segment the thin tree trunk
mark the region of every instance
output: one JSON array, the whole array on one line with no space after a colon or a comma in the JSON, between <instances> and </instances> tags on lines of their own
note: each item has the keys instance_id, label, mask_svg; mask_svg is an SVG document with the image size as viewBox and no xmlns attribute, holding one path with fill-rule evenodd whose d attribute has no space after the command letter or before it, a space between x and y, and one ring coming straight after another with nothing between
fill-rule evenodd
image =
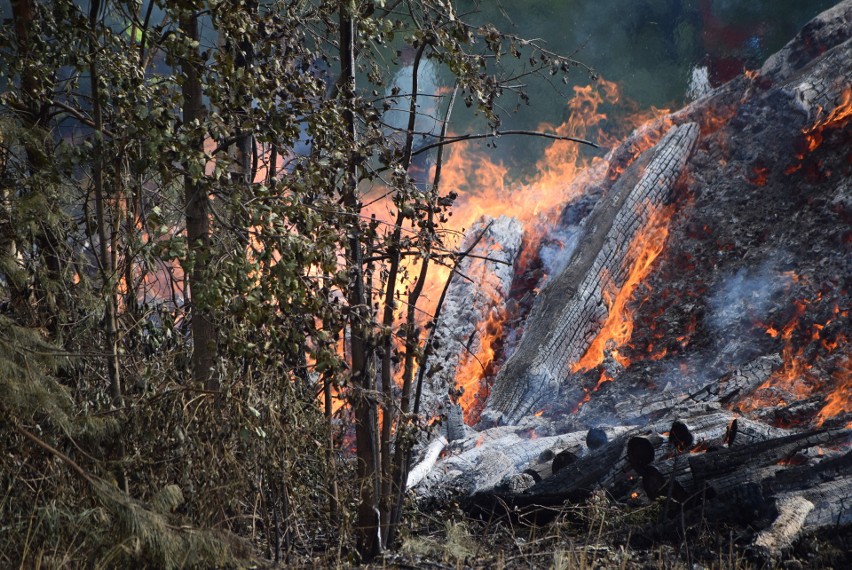
<instances>
[{"instance_id":1,"label":"thin tree trunk","mask_svg":"<svg viewBox=\"0 0 852 570\"><path fill-rule=\"evenodd\" d=\"M27 168L30 174L34 174L50 166L48 145L35 142L45 133L49 119L49 104L46 99L46 87L28 66L24 66L21 76L21 86L24 97L24 106L19 115L24 129L33 135L23 141L23 145ZM33 24L37 18L36 5L33 0L12 0L11 4L18 54L24 58L29 58L29 53L35 53L36 49L33 45ZM60 244L64 242L53 228L46 223L35 237L38 252L43 256L49 281L59 283L62 276L63 262L59 255ZM61 336L57 305L60 301L51 290L53 287L41 285L36 288L37 299L35 305L37 314L56 339ZM22 308L26 306L31 311L26 300L22 298L17 304Z\"/></svg>"},{"instance_id":2,"label":"thin tree trunk","mask_svg":"<svg viewBox=\"0 0 852 570\"><path fill-rule=\"evenodd\" d=\"M90 5L89 23L91 28L89 52L89 66L95 141L94 161L92 174L100 257L99 263L105 307L105 352L107 356L107 368L110 395L113 405L119 408L122 404L122 392L118 354L118 326L117 315L118 305L115 270L115 229L107 229L106 200L104 185L104 164L103 115L95 37L100 4L99 0L93 0Z\"/></svg>"},{"instance_id":3,"label":"thin tree trunk","mask_svg":"<svg viewBox=\"0 0 852 570\"><path fill-rule=\"evenodd\" d=\"M400 206L388 246L389 268L386 286L382 324L383 334L381 368L382 394L383 394L381 437L380 441L382 482L381 489L381 517L383 546L387 546L386 542L393 497L392 486L391 441L392 428L396 417L393 389L394 382L393 375L393 327L395 320L395 295L401 258L400 251L401 230L405 217L402 212L403 208Z\"/></svg>"},{"instance_id":4,"label":"thin tree trunk","mask_svg":"<svg viewBox=\"0 0 852 570\"><path fill-rule=\"evenodd\" d=\"M416 308L424 287L430 264L432 246L436 239L434 235L434 216L437 202L443 163L443 147L439 147L434 178L428 205L427 230L430 234L425 245L425 252L417 280L409 295L405 329L405 354L403 370L403 383L400 406L400 423L397 429L397 441L393 462L393 503L391 507L387 543L392 544L395 539L396 531L401 519L403 495L410 466L411 442L402 436L407 428L412 407L412 392L414 385L415 360L419 348L420 330L416 323ZM442 127L441 138L443 139L446 135L457 92L456 88L450 101ZM410 161L411 153L410 139L413 133L413 119L409 123L409 133L406 143L405 160ZM421 369L425 368L426 353L420 357L419 365ZM416 78L416 67L422 54L422 48L417 54L415 69ZM414 416L418 412L415 396Z\"/></svg>"},{"instance_id":5,"label":"thin tree trunk","mask_svg":"<svg viewBox=\"0 0 852 570\"><path fill-rule=\"evenodd\" d=\"M381 464L382 470L381 515L383 546L387 548L390 535L396 494L393 484L399 470L399 460L392 462L391 451L391 435L397 409L394 402L393 385L393 328L395 321L395 295L401 260L400 244L403 224L406 220L404 203L406 196L400 196L398 203L398 213L388 247L389 269L382 325L384 331L384 342L381 373L383 393L383 419L381 435ZM421 266L421 273L412 293L413 303L408 305L408 333L406 337L406 364L403 370L404 378L403 397L406 401L402 410L401 423L408 410L408 402L413 371L413 357L417 342L414 323L416 302L422 288L428 266L428 250ZM409 113L401 165L407 171L410 165L417 111L418 75L421 58L428 43L423 43L417 51L413 64L411 95L409 101ZM396 456L401 458L401 426L397 426ZM429 225L431 226L432 212L430 207L429 214ZM405 391L405 379L408 379L408 392Z\"/></svg>"},{"instance_id":6,"label":"thin tree trunk","mask_svg":"<svg viewBox=\"0 0 852 570\"><path fill-rule=\"evenodd\" d=\"M206 390L219 391L219 381L214 372L216 352L216 330L207 306L208 302L205 293L208 286L208 276L207 265L209 261L210 246L209 198L206 188L189 173L189 165L185 165L188 171L184 181L189 268L187 272L190 288L191 310L191 332L193 341L192 372L193 381L202 385ZM183 124L186 129L192 132L192 150L203 153L203 136L195 123L203 119L204 112L201 82L198 65L194 57L187 57L182 66L184 81L182 86L183 104ZM181 15L179 24L182 33L192 40L199 41L198 15Z\"/></svg>"},{"instance_id":7,"label":"thin tree trunk","mask_svg":"<svg viewBox=\"0 0 852 570\"><path fill-rule=\"evenodd\" d=\"M339 520L339 498L337 482L337 468L335 458L335 444L333 420L332 391L331 376L327 374L323 379L324 410L328 429L328 445L326 449L326 457L327 467L329 475L328 479L329 511L329 520L335 525Z\"/></svg>"},{"instance_id":8,"label":"thin tree trunk","mask_svg":"<svg viewBox=\"0 0 852 570\"><path fill-rule=\"evenodd\" d=\"M367 299L360 225L360 205L357 194L358 169L352 152L343 187L343 203L349 216L348 258L350 278L348 297L350 317L351 366L353 385L353 407L355 415L357 474L361 487L356 529L358 553L366 563L376 557L382 547L379 508L379 466L373 356L374 352L369 339L370 321L370 306ZM343 115L350 142L354 147L358 142L353 108L355 102L354 23L356 9L352 3L340 0L340 46L344 107Z\"/></svg>"}]
</instances>

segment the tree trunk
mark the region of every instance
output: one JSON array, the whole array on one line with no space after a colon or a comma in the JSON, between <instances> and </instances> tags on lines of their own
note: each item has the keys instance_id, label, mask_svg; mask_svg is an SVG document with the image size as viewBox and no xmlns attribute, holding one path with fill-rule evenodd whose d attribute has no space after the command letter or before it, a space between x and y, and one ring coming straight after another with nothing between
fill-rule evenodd
<instances>
[{"instance_id":1,"label":"tree trunk","mask_svg":"<svg viewBox=\"0 0 852 570\"><path fill-rule=\"evenodd\" d=\"M201 174L193 176L189 163L184 165L187 170L184 181L188 252L188 276L190 287L191 315L191 332L193 341L192 372L193 381L204 386L206 390L215 391L219 390L219 382L214 372L216 352L216 330L210 314L205 293L209 285L207 267L210 252L209 201L207 190L199 181ZM184 81L182 86L183 104L183 126L190 134L192 151L203 153L203 136L197 123L202 120L204 114L201 81L196 57L186 57L182 67ZM199 37L197 15L184 13L179 22L182 33L191 40L198 41Z\"/></svg>"},{"instance_id":2,"label":"tree trunk","mask_svg":"<svg viewBox=\"0 0 852 570\"><path fill-rule=\"evenodd\" d=\"M89 21L93 35L90 40L89 63L95 143L94 162L92 174L100 257L99 264L105 308L104 318L105 332L105 348L110 396L114 406L119 407L122 402L122 393L118 352L118 322L117 317L118 303L114 257L114 225L107 226L106 201L104 182L103 112L96 52L95 32L100 5L100 1L94 0L90 6Z\"/></svg>"},{"instance_id":3,"label":"tree trunk","mask_svg":"<svg viewBox=\"0 0 852 570\"><path fill-rule=\"evenodd\" d=\"M49 104L45 98L47 89L38 76L25 65L21 75L21 86L24 97L24 106L19 115L24 129L33 135L23 141L26 166L32 175L49 166L49 148L35 141L45 132L49 118ZM32 0L12 0L11 4L17 50L21 57L28 58L30 53L36 53L36 46L33 46L32 26L37 17L36 3ZM63 263L58 253L63 240L49 224L45 223L35 235L37 250L43 257L49 282L57 283L61 280ZM60 331L57 307L58 299L49 284L36 284L35 292L37 296L35 305L42 324L58 339L60 335ZM23 309L27 304L25 291L21 291L21 298L12 300L14 304Z\"/></svg>"},{"instance_id":4,"label":"tree trunk","mask_svg":"<svg viewBox=\"0 0 852 570\"><path fill-rule=\"evenodd\" d=\"M348 240L348 253L349 275L348 298L350 318L351 368L354 391L352 403L355 415L357 474L361 490L356 527L357 549L363 561L368 562L380 552L382 542L379 509L379 464L377 434L377 413L375 397L374 352L369 336L370 322L370 307L367 298L363 263L362 236L359 217L360 205L357 194L358 168L352 151L345 178L343 190L343 203L349 215ZM357 143L357 133L353 109L355 101L355 64L354 27L355 7L344 1L340 2L340 44L342 93L344 100L344 120L352 150Z\"/></svg>"}]
</instances>

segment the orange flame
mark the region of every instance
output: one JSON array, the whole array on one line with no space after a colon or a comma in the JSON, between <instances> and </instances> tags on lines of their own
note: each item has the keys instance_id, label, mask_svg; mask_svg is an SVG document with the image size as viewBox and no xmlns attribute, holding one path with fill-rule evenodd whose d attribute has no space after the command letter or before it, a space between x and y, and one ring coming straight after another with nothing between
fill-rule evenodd
<instances>
[{"instance_id":1,"label":"orange flame","mask_svg":"<svg viewBox=\"0 0 852 570\"><path fill-rule=\"evenodd\" d=\"M829 319L824 323L811 323L809 335L799 335L803 340L798 349L794 345L794 333L797 329L801 332L808 332L801 323L807 307L822 300L822 294L818 293L813 299L802 299L794 302L795 312L787 324L779 331L770 325L765 331L774 338L781 337L784 341L782 352L783 363L748 399L737 404L739 411L752 411L762 407L782 406L787 404L785 398L798 400L810 397L822 384L813 370L811 360L806 355L806 349L810 346L818 346L828 354L847 343L847 338L841 331L832 338L823 338L824 330L834 319ZM849 381L850 357L847 358L834 375L836 388L828 397L825 407L819 413L816 419L817 425L821 425L827 418L849 411L850 391L852 387L852 381ZM834 316L843 314L836 305L833 311ZM791 274L795 281L802 281L799 276Z\"/></svg>"},{"instance_id":2,"label":"orange flame","mask_svg":"<svg viewBox=\"0 0 852 570\"><path fill-rule=\"evenodd\" d=\"M579 144L568 141L555 141L545 151L535 168L536 176L514 185L507 182L508 169L504 165L492 162L483 153L458 146L451 148L443 167L441 194L455 191L459 197L452 211L451 225L460 232L470 227L483 215L494 217L505 215L516 218L525 225L524 250L518 264L524 268L535 254L542 238L557 219L560 209L584 190L584 184L574 184L583 168L593 163L604 164L601 159L585 160L581 158ZM456 376L456 385L464 390L460 400L467 423L476 423L490 388L482 381L490 374L497 373L494 361L503 330L504 311L492 311L485 322L478 325L480 348L475 355L463 354ZM594 85L574 88L574 96L567 104L568 120L559 126L540 125L539 130L577 138L585 137L592 129L600 126L608 117L598 110L603 103L615 104L620 99L616 83L600 80ZM650 134L647 147L653 142ZM502 300L496 300L495 306L499 306ZM657 115L666 111L654 110Z\"/></svg>"},{"instance_id":3,"label":"orange flame","mask_svg":"<svg viewBox=\"0 0 852 570\"><path fill-rule=\"evenodd\" d=\"M832 111L809 127L804 128L802 132L805 136L807 152L812 152L818 148L823 142L823 131L827 128L839 126L844 123L852 117L852 87L847 87L839 98L838 103Z\"/></svg>"},{"instance_id":4,"label":"orange flame","mask_svg":"<svg viewBox=\"0 0 852 570\"><path fill-rule=\"evenodd\" d=\"M465 422L470 425L475 424L478 420L485 403L489 388L482 380L491 372L499 343L503 336L503 329L504 315L499 311L493 309L484 323L479 323L478 327L480 342L480 348L476 354L465 353L460 362L456 375L456 385L463 390L458 401L464 412Z\"/></svg>"},{"instance_id":5,"label":"orange flame","mask_svg":"<svg viewBox=\"0 0 852 570\"><path fill-rule=\"evenodd\" d=\"M821 426L828 419L841 414L852 412L852 356L847 356L833 376L836 381L836 386L826 399L826 403L817 415L816 425Z\"/></svg>"},{"instance_id":6,"label":"orange flame","mask_svg":"<svg viewBox=\"0 0 852 570\"><path fill-rule=\"evenodd\" d=\"M608 315L600 331L579 361L571 365L571 372L577 372L589 370L601 364L604 360L606 350L612 351L615 358L616 349L624 345L630 340L633 330L633 310L627 306L636 288L650 272L652 264L663 250L668 233L668 223L673 213L673 209L669 207L658 211L652 211L645 229L636 236L631 245L628 259L634 259L629 274L623 286L619 289L610 280L610 285L604 289L604 298L608 308Z\"/></svg>"}]
</instances>

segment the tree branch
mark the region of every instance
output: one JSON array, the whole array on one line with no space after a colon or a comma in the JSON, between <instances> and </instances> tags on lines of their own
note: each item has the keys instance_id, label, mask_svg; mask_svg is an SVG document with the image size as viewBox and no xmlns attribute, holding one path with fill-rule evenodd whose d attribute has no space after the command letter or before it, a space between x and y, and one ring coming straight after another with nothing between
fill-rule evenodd
<instances>
[{"instance_id":1,"label":"tree branch","mask_svg":"<svg viewBox=\"0 0 852 570\"><path fill-rule=\"evenodd\" d=\"M541 131L519 130L507 130L505 131L495 131L491 133L469 134L448 138L432 143L425 145L412 153L412 156L425 152L434 148L454 143L472 140L491 138L496 138L501 136L512 135L531 136L548 139L574 142L590 146L594 148L602 148L597 144L587 140L574 137L554 134Z\"/></svg>"}]
</instances>

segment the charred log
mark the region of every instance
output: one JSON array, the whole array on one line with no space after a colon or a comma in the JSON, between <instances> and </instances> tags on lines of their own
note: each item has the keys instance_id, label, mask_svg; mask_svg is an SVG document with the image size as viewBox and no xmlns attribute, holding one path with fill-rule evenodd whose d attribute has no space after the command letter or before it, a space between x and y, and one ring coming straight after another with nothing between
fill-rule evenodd
<instances>
[{"instance_id":1,"label":"charred log","mask_svg":"<svg viewBox=\"0 0 852 570\"><path fill-rule=\"evenodd\" d=\"M474 357L481 347L481 333L478 324L487 322L490 315L504 310L511 286L514 262L520 251L522 236L522 225L515 219L502 216L496 219L482 219L469 230L462 248L466 250L478 239L472 250L461 262L451 280L432 342L433 352L428 362L421 399L420 413L426 417L433 417L442 413L449 415L457 413L450 405L449 393L454 388L457 375L461 363ZM450 440L463 436L458 417L452 416ZM467 389L476 392L476 385Z\"/></svg>"},{"instance_id":2,"label":"charred log","mask_svg":"<svg viewBox=\"0 0 852 570\"><path fill-rule=\"evenodd\" d=\"M725 478L745 466L754 469L777 463L782 460L791 456L799 450L820 445L823 446L849 439L852 434L852 430L818 430L809 432L793 434L759 442L743 447L736 447L711 453L689 456L689 463L696 485L710 484L724 487ZM742 477L736 477L741 481Z\"/></svg>"},{"instance_id":3,"label":"charred log","mask_svg":"<svg viewBox=\"0 0 852 570\"><path fill-rule=\"evenodd\" d=\"M565 270L546 287L529 320L527 331L515 353L497 375L483 418L494 423L515 423L525 415L542 407L548 395L558 390L560 382L567 379L571 364L579 360L598 332L607 314L604 293L608 276L616 290L621 287L633 262L629 250L633 239L649 220L651 210L671 201L674 186L698 136L698 125L686 124L671 129L650 153L652 157L639 181L634 185L628 183L639 171L642 159L631 165L609 194L603 197L587 220L583 246L574 256Z\"/></svg>"}]
</instances>

